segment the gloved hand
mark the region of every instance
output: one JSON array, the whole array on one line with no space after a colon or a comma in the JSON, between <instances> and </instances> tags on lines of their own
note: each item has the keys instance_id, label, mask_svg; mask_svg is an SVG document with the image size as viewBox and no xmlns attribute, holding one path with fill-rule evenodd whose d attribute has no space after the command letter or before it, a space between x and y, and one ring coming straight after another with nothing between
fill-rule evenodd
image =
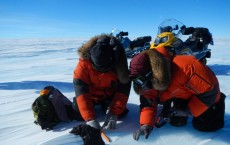
<instances>
[{"instance_id":1,"label":"gloved hand","mask_svg":"<svg viewBox=\"0 0 230 145\"><path fill-rule=\"evenodd\" d=\"M133 136L134 140L139 140L140 135L144 135L146 140L147 138L148 140L148 137L153 128L152 126L148 125L142 125L141 128L135 131L134 130Z\"/></svg>"},{"instance_id":2,"label":"gloved hand","mask_svg":"<svg viewBox=\"0 0 230 145\"><path fill-rule=\"evenodd\" d=\"M100 131L101 127L98 121L94 119L95 120L90 120L86 122L86 124L96 129L99 129Z\"/></svg>"},{"instance_id":3,"label":"gloved hand","mask_svg":"<svg viewBox=\"0 0 230 145\"><path fill-rule=\"evenodd\" d=\"M103 129L108 130L116 129L117 117L117 116L112 114L109 110L108 108L106 115L105 120L105 121L102 127Z\"/></svg>"}]
</instances>

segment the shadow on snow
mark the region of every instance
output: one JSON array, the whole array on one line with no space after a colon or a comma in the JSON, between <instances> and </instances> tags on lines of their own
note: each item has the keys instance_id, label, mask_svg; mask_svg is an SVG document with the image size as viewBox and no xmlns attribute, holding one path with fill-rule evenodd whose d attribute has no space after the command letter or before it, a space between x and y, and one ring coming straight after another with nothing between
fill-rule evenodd
<instances>
[{"instance_id":1,"label":"shadow on snow","mask_svg":"<svg viewBox=\"0 0 230 145\"><path fill-rule=\"evenodd\" d=\"M73 83L65 82L60 82L44 81L24 81L20 82L10 82L0 83L0 90L22 90L31 89L35 89L40 91L41 90L46 86L50 86L49 85L53 86L57 88L62 92L66 93L68 92L72 92L74 91L73 87Z\"/></svg>"},{"instance_id":2,"label":"shadow on snow","mask_svg":"<svg viewBox=\"0 0 230 145\"><path fill-rule=\"evenodd\" d=\"M216 75L226 75L226 76L230 75L230 65L223 65L215 64L213 65L208 65L214 72Z\"/></svg>"}]
</instances>

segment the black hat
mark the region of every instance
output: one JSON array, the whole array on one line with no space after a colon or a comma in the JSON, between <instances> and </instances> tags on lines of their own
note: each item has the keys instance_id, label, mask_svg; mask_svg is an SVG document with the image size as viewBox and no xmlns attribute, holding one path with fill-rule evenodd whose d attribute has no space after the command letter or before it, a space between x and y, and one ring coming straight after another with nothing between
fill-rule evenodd
<instances>
[{"instance_id":1,"label":"black hat","mask_svg":"<svg viewBox=\"0 0 230 145\"><path fill-rule=\"evenodd\" d=\"M90 54L93 65L98 71L102 71L103 72L111 70L114 66L114 51L112 47L107 43L101 42L97 42L94 46L90 48Z\"/></svg>"}]
</instances>

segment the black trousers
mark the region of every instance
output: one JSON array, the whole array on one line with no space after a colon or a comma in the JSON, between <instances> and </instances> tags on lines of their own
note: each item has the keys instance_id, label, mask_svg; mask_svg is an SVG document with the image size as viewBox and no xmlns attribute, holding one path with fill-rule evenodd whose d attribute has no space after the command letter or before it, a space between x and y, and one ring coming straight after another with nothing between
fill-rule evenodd
<instances>
[{"instance_id":1,"label":"black trousers","mask_svg":"<svg viewBox=\"0 0 230 145\"><path fill-rule=\"evenodd\" d=\"M168 122L173 126L179 127L184 126L187 124L188 118L187 116L172 116L170 120L172 121ZM173 107L177 108L175 109L185 110L186 110L186 109L188 105L188 101L187 100L179 99L181 98L176 98L175 100L175 98L171 101L173 101Z\"/></svg>"},{"instance_id":2,"label":"black trousers","mask_svg":"<svg viewBox=\"0 0 230 145\"><path fill-rule=\"evenodd\" d=\"M219 102L214 104L214 105L209 108L209 109L199 116L193 118L192 123L194 128L200 131L207 132L211 132L215 131L224 127L224 123L225 105L225 98L226 96L222 93L221 92L221 97Z\"/></svg>"}]
</instances>

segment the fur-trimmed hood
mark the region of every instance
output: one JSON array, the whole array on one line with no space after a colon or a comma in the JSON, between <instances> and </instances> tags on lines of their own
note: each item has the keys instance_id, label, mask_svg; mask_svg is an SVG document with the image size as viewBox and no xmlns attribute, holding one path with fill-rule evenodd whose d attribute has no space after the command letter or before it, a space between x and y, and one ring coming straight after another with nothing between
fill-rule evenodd
<instances>
[{"instance_id":1,"label":"fur-trimmed hood","mask_svg":"<svg viewBox=\"0 0 230 145\"><path fill-rule=\"evenodd\" d=\"M152 80L151 78L152 83L152 87L156 90L162 91L166 90L171 80L171 69L170 60L166 57L164 56L155 49L151 49L149 50L143 51L143 52L133 58L130 63L130 77L137 77L138 75L142 75L147 73L150 71L152 71Z\"/></svg>"},{"instance_id":2,"label":"fur-trimmed hood","mask_svg":"<svg viewBox=\"0 0 230 145\"><path fill-rule=\"evenodd\" d=\"M157 90L163 91L167 89L171 80L171 67L169 59L166 58L154 49L152 51L152 49L145 52L148 54L152 70L153 77L152 81L153 87L154 88Z\"/></svg>"},{"instance_id":3,"label":"fur-trimmed hood","mask_svg":"<svg viewBox=\"0 0 230 145\"><path fill-rule=\"evenodd\" d=\"M86 59L91 60L90 55L90 48L96 44L98 39L103 37L107 37L111 40L112 39L114 40L116 45L114 46L113 50L115 50L115 70L117 74L118 78L121 83L127 83L129 81L129 77L128 64L126 54L124 49L121 44L114 36L107 34L101 34L96 36L95 36L91 38L91 39L81 46L80 46L78 50L78 54L81 59Z\"/></svg>"}]
</instances>

